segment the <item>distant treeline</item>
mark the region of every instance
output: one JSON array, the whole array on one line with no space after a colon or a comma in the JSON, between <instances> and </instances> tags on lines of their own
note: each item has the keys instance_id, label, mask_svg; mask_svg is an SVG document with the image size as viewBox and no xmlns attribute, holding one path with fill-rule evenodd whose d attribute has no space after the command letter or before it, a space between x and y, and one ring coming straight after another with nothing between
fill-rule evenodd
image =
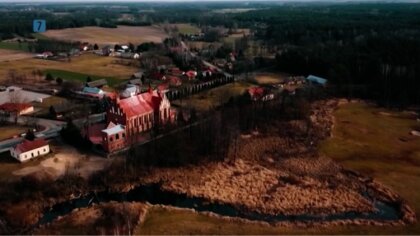
<instances>
[{"instance_id":1,"label":"distant treeline","mask_svg":"<svg viewBox=\"0 0 420 236\"><path fill-rule=\"evenodd\" d=\"M420 103L420 4L337 4L333 5L302 5L286 7L281 7L244 13L235 17L236 21L253 22L260 26L255 29L257 37L266 41L269 45L278 47L277 66L283 71L299 74L315 74L327 78L336 87L335 91L340 95L361 97L374 99L383 105L403 107Z\"/></svg>"}]
</instances>

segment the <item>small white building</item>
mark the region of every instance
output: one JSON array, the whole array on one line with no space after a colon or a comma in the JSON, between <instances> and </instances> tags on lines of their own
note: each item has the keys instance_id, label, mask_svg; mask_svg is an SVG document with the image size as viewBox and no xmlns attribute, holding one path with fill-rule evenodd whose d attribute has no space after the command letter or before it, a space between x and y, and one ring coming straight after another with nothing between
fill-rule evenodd
<instances>
[{"instance_id":1,"label":"small white building","mask_svg":"<svg viewBox=\"0 0 420 236\"><path fill-rule=\"evenodd\" d=\"M126 88L121 92L121 96L125 98L131 97L137 95L139 93L140 89L135 85L131 84L127 84Z\"/></svg>"},{"instance_id":2,"label":"small white building","mask_svg":"<svg viewBox=\"0 0 420 236\"><path fill-rule=\"evenodd\" d=\"M23 142L17 145L13 148L10 151L12 157L16 158L19 162L24 162L36 157L48 154L50 152L50 148L48 143L43 139L37 139L33 141L27 140L25 139Z\"/></svg>"}]
</instances>

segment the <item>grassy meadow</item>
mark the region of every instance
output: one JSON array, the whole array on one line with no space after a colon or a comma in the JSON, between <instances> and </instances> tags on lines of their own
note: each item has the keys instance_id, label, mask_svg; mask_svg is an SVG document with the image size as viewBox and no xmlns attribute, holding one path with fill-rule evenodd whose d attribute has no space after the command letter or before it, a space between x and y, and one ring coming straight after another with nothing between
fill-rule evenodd
<instances>
[{"instance_id":1,"label":"grassy meadow","mask_svg":"<svg viewBox=\"0 0 420 236\"><path fill-rule=\"evenodd\" d=\"M333 137L325 141L320 148L320 153L334 159L346 167L375 178L393 189L409 202L419 216L420 214L420 193L417 188L420 181L420 138L410 136L409 131L415 126L419 126L420 124L410 117L410 113L394 112L385 110L361 103L343 105L336 112L336 123L333 133ZM159 207L152 207L143 223L135 229L135 234L420 234L420 224L392 227L354 226L317 227L305 228L264 226L256 223L244 223L233 220L220 219L184 210L170 210Z\"/></svg>"},{"instance_id":2,"label":"grassy meadow","mask_svg":"<svg viewBox=\"0 0 420 236\"><path fill-rule=\"evenodd\" d=\"M79 80L83 78L85 80L88 75L93 79L98 78L107 78L112 85L120 80L128 79L133 73L137 72L137 68L132 66L128 66L114 63L116 59L112 57L104 57L91 54L84 54L78 57L73 57L70 62L64 61L58 61L38 59L32 58L13 61L6 61L0 62L0 80L7 78L7 75L10 70L15 70L20 74L31 75L31 72L38 69L44 72L49 72L64 79L70 79Z\"/></svg>"}]
</instances>

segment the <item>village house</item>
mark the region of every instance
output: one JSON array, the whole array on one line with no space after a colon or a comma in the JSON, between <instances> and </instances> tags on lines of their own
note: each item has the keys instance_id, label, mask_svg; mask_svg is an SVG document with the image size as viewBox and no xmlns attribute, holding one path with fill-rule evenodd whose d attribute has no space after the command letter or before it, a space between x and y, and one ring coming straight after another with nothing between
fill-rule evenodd
<instances>
[{"instance_id":1,"label":"village house","mask_svg":"<svg viewBox=\"0 0 420 236\"><path fill-rule=\"evenodd\" d=\"M10 150L10 152L11 156L21 162L24 162L36 157L48 154L50 152L50 148L48 143L43 139L37 139L33 141L27 140L25 139L23 142L17 145Z\"/></svg>"},{"instance_id":2,"label":"village house","mask_svg":"<svg viewBox=\"0 0 420 236\"><path fill-rule=\"evenodd\" d=\"M140 90L140 89L137 85L131 84L127 84L125 89L121 92L121 97L126 98L134 96L138 94Z\"/></svg>"},{"instance_id":3,"label":"village house","mask_svg":"<svg viewBox=\"0 0 420 236\"><path fill-rule=\"evenodd\" d=\"M196 78L197 74L197 72L193 70L190 70L184 73L184 75L189 79L187 80L192 80Z\"/></svg>"},{"instance_id":4,"label":"village house","mask_svg":"<svg viewBox=\"0 0 420 236\"><path fill-rule=\"evenodd\" d=\"M274 99L274 95L268 88L260 87L253 87L248 89L248 92L250 96L252 101L267 101L272 100Z\"/></svg>"},{"instance_id":5,"label":"village house","mask_svg":"<svg viewBox=\"0 0 420 236\"><path fill-rule=\"evenodd\" d=\"M99 88L95 87L87 87L87 86L83 88L82 92L86 94L97 95L103 95L104 93L104 91Z\"/></svg>"},{"instance_id":6,"label":"village house","mask_svg":"<svg viewBox=\"0 0 420 236\"><path fill-rule=\"evenodd\" d=\"M306 80L311 84L317 85L324 86L327 84L327 80L323 78L316 76L312 75L308 75L310 76L306 77Z\"/></svg>"},{"instance_id":7,"label":"village house","mask_svg":"<svg viewBox=\"0 0 420 236\"><path fill-rule=\"evenodd\" d=\"M31 113L34 111L34 107L31 104L27 103L14 103L8 102L10 103L5 103L1 105L0 106L0 112L4 114L11 114L22 115Z\"/></svg>"}]
</instances>

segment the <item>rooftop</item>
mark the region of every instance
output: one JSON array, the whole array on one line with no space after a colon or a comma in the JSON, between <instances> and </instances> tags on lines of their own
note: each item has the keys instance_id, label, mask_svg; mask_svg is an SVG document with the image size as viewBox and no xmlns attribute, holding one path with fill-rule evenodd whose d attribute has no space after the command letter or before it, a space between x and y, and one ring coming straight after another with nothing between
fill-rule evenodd
<instances>
[{"instance_id":1,"label":"rooftop","mask_svg":"<svg viewBox=\"0 0 420 236\"><path fill-rule=\"evenodd\" d=\"M45 146L49 144L43 139L37 139L33 141L27 140L25 139L23 142L15 146L15 150L19 150L22 153L36 149Z\"/></svg>"}]
</instances>

